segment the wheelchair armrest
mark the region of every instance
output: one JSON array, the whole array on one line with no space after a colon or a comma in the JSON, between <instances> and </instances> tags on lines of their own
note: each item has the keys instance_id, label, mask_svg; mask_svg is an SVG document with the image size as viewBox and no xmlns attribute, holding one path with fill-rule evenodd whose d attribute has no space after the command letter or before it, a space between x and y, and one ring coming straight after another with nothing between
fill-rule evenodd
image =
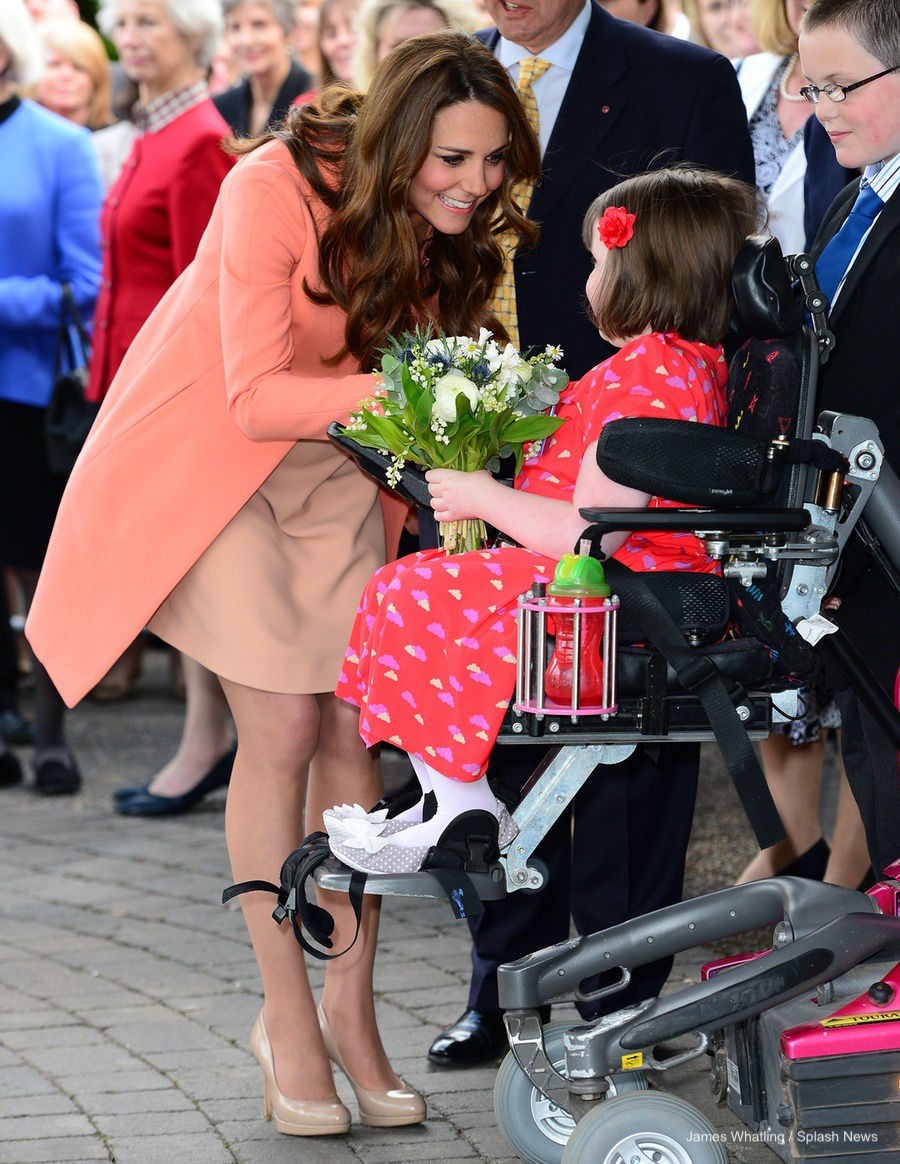
<instances>
[{"instance_id":1,"label":"wheelchair armrest","mask_svg":"<svg viewBox=\"0 0 900 1164\"><path fill-rule=\"evenodd\" d=\"M636 509L611 507L606 509L581 508L579 512L581 517L599 527L601 533L625 530L634 531L658 530L677 531L718 531L740 533L777 533L802 531L811 524L811 517L804 509L717 509L683 508Z\"/></svg>"}]
</instances>

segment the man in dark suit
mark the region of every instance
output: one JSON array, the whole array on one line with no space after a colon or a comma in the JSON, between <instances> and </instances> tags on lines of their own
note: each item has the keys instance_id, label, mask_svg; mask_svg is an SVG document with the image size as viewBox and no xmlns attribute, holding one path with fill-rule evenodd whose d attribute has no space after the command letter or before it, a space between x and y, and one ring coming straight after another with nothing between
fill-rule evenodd
<instances>
[{"instance_id":1,"label":"man in dark suit","mask_svg":"<svg viewBox=\"0 0 900 1164\"><path fill-rule=\"evenodd\" d=\"M828 134L841 166L863 170L863 176L840 193L825 216L812 250L819 281L831 304L829 323L837 344L820 377L819 408L872 418L878 428L889 464L900 472L900 193L900 2L896 0L816 0L801 25L800 57L817 117ZM860 808L875 872L900 857L900 790L897 755L851 689L836 693L842 716L842 754L850 783ZM850 540L834 590L841 603L839 619L849 638L866 659L886 693L892 694L900 660L900 600L857 539Z\"/></svg>"},{"instance_id":2,"label":"man in dark suit","mask_svg":"<svg viewBox=\"0 0 900 1164\"><path fill-rule=\"evenodd\" d=\"M522 66L540 73L531 88L539 114L543 167L528 212L542 227L538 247L514 258L515 318L521 348L560 345L569 376L577 379L615 350L598 336L584 309L583 289L593 261L581 241L582 218L592 200L623 177L682 160L754 181L754 164L744 108L732 65L720 55L613 17L592 0L486 0L498 28L479 34L518 83ZM573 818L566 814L538 850L550 869L549 887L535 895L515 893L474 920L473 975L467 1012L430 1047L429 1060L447 1066L465 1066L494 1058L506 1045L497 996L496 966L568 936L570 915L580 933L590 932L680 899L699 765L698 745L671 745L661 749L658 761L641 749L622 765L600 767L577 798ZM505 783L522 785L542 748L497 748L491 772ZM667 962L636 973L629 988L613 995L608 1010L657 993L670 968Z\"/></svg>"}]
</instances>

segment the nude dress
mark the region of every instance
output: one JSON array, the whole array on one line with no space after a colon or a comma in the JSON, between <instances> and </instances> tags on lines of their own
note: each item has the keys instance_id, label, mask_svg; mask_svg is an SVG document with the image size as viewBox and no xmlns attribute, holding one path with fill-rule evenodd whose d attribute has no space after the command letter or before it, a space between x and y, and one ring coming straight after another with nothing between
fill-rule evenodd
<instances>
[{"instance_id":1,"label":"nude dress","mask_svg":"<svg viewBox=\"0 0 900 1164\"><path fill-rule=\"evenodd\" d=\"M222 676L257 689L301 693L333 691L360 593L370 575L396 547L405 506L383 492L326 439L325 430L371 392L374 380L350 357L329 368L321 360L341 348L345 318L339 308L312 303L303 289L304 278L315 284L318 266L314 217L323 215L282 142L272 142L241 159L226 179L194 261L169 290L128 350L68 484L25 632L69 705L87 693L145 624Z\"/></svg>"}]
</instances>

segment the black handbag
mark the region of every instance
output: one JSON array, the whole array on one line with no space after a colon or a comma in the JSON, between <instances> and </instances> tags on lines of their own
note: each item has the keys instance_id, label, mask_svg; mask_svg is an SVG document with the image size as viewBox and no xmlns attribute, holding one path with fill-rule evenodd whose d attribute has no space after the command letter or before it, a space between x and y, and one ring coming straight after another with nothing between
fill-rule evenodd
<instances>
[{"instance_id":1,"label":"black handbag","mask_svg":"<svg viewBox=\"0 0 900 1164\"><path fill-rule=\"evenodd\" d=\"M53 388L45 415L45 436L47 459L50 470L55 473L68 475L73 467L99 409L99 405L88 401L85 394L87 384L90 342L68 283L63 283L61 312L56 351Z\"/></svg>"}]
</instances>

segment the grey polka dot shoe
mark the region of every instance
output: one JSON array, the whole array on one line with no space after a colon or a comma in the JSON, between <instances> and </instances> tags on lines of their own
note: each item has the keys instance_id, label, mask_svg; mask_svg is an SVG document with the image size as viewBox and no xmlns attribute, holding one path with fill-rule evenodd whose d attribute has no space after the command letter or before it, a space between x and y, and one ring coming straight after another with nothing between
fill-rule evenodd
<instances>
[{"instance_id":1,"label":"grey polka dot shoe","mask_svg":"<svg viewBox=\"0 0 900 1164\"><path fill-rule=\"evenodd\" d=\"M498 802L496 817L484 811L474 811L461 814L446 827L436 845L402 846L391 842L389 835L367 832L361 829L354 837L329 837L330 850L345 864L358 871L374 874L411 874L428 867L428 858L433 849L443 850L441 864L445 865L448 855L462 867L471 869L468 840L478 837L483 848L486 839L488 853L495 843L494 860L498 849L508 846L518 832L517 826L505 807ZM410 827L412 822L394 822L402 827Z\"/></svg>"}]
</instances>

